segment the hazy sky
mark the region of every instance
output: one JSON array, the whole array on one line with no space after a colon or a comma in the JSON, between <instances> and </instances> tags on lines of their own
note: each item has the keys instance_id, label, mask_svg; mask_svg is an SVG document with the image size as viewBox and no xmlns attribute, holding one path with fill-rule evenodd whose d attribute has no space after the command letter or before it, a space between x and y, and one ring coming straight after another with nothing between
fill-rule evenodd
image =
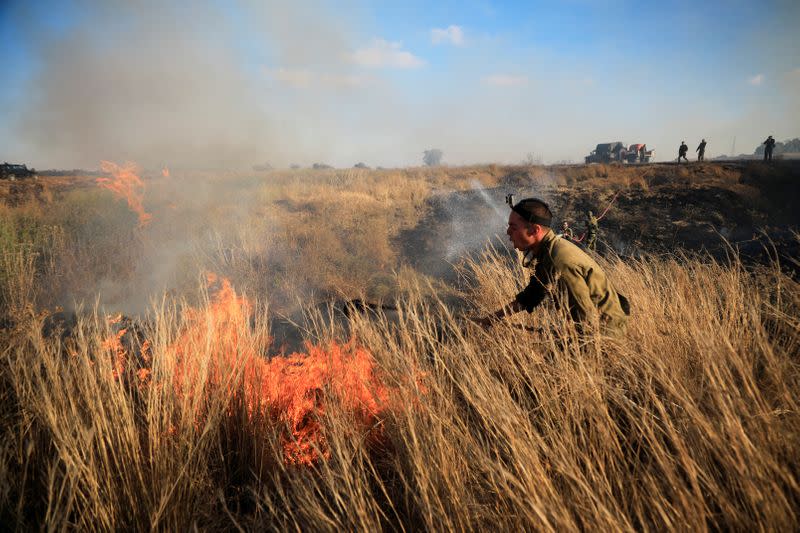
<instances>
[{"instance_id":1,"label":"hazy sky","mask_svg":"<svg viewBox=\"0 0 800 533\"><path fill-rule=\"evenodd\" d=\"M447 1L434 3L412 0L394 2L256 1L0 1L0 43L3 80L0 84L0 159L46 168L97 168L101 159L132 160L147 166L246 168L268 161L277 166L321 162L348 167L361 160L371 166L419 165L425 148L441 148L446 163L521 162L529 152L546 162L580 159L600 141L647 142L659 159L673 159L682 139L693 148L705 136L710 157L730 153L735 136L737 152L750 152L770 133L779 140L800 135L800 1L639 2L579 0L536 2Z\"/></svg>"}]
</instances>

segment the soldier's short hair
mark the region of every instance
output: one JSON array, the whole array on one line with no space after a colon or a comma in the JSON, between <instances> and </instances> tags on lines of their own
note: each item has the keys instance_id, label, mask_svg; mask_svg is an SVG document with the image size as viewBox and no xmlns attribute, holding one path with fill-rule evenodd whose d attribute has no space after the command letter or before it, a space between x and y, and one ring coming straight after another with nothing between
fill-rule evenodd
<instances>
[{"instance_id":1,"label":"soldier's short hair","mask_svg":"<svg viewBox=\"0 0 800 533\"><path fill-rule=\"evenodd\" d=\"M549 229L554 216L546 202L536 198L527 198L522 200L513 206L512 210L521 216L525 220L530 223L534 223Z\"/></svg>"}]
</instances>

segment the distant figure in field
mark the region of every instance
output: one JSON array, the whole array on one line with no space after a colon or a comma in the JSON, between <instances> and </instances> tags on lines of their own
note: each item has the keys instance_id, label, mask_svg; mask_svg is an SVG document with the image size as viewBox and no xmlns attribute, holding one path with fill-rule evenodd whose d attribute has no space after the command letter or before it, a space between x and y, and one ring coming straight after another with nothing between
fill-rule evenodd
<instances>
[{"instance_id":1,"label":"distant figure in field","mask_svg":"<svg viewBox=\"0 0 800 533\"><path fill-rule=\"evenodd\" d=\"M574 241L574 234L571 227L569 225L567 221L564 221L562 225L562 230L559 236Z\"/></svg>"},{"instance_id":2,"label":"distant figure in field","mask_svg":"<svg viewBox=\"0 0 800 533\"><path fill-rule=\"evenodd\" d=\"M586 224L587 228L587 240L586 245L587 249L594 251L596 250L596 243L599 229L598 224L598 219L594 215L592 211L588 211Z\"/></svg>"},{"instance_id":3,"label":"distant figure in field","mask_svg":"<svg viewBox=\"0 0 800 533\"><path fill-rule=\"evenodd\" d=\"M707 143L706 143L705 139L702 139L696 150L696 151L698 155L698 161L704 161L704 154L706 146Z\"/></svg>"},{"instance_id":4,"label":"distant figure in field","mask_svg":"<svg viewBox=\"0 0 800 533\"><path fill-rule=\"evenodd\" d=\"M763 143L765 147L764 154L764 161L771 161L774 147L776 142L771 134Z\"/></svg>"},{"instance_id":5,"label":"distant figure in field","mask_svg":"<svg viewBox=\"0 0 800 533\"><path fill-rule=\"evenodd\" d=\"M682 141L681 146L680 144L679 151L678 162L680 163L681 158L683 158L688 164L688 159L686 155L688 151L688 147L685 143L685 141Z\"/></svg>"},{"instance_id":6,"label":"distant figure in field","mask_svg":"<svg viewBox=\"0 0 800 533\"><path fill-rule=\"evenodd\" d=\"M630 309L627 299L618 293L600 266L588 255L572 242L556 235L550 227L552 214L547 204L537 198L527 198L513 205L509 218L507 233L515 249L524 252L523 266L533 270L529 283L512 301L496 311L484 317L473 320L484 327L523 310L530 313L550 295L557 308L566 309L574 322L581 328L596 322L602 332L613 335L623 335Z\"/></svg>"}]
</instances>

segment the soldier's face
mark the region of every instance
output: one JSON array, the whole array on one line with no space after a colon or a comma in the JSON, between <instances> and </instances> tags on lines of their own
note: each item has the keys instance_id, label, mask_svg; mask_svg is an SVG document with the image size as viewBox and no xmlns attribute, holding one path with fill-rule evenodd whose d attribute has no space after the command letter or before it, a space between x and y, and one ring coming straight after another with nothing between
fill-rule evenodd
<instances>
[{"instance_id":1,"label":"soldier's face","mask_svg":"<svg viewBox=\"0 0 800 533\"><path fill-rule=\"evenodd\" d=\"M512 211L509 216L507 233L513 245L517 250L524 251L538 242L538 238L537 225L528 223L516 212Z\"/></svg>"}]
</instances>

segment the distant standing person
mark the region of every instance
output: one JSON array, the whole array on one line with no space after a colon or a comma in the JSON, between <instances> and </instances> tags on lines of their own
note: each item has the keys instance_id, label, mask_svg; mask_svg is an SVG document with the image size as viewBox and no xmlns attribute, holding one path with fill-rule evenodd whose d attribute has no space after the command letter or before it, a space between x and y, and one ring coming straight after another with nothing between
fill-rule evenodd
<instances>
[{"instance_id":1,"label":"distant standing person","mask_svg":"<svg viewBox=\"0 0 800 533\"><path fill-rule=\"evenodd\" d=\"M558 236L565 238L569 240L574 241L575 237L573 232L567 221L564 221L562 225L562 231Z\"/></svg>"},{"instance_id":2,"label":"distant standing person","mask_svg":"<svg viewBox=\"0 0 800 533\"><path fill-rule=\"evenodd\" d=\"M588 211L586 224L587 226L587 240L586 245L587 249L594 251L596 250L596 244L598 233L598 219L594 215L592 211Z\"/></svg>"},{"instance_id":3,"label":"distant standing person","mask_svg":"<svg viewBox=\"0 0 800 533\"><path fill-rule=\"evenodd\" d=\"M678 162L680 163L681 158L683 158L688 164L688 159L686 155L688 151L688 147L685 143L685 141L682 141L681 146L680 144L679 151Z\"/></svg>"},{"instance_id":4,"label":"distant standing person","mask_svg":"<svg viewBox=\"0 0 800 533\"><path fill-rule=\"evenodd\" d=\"M764 161L771 161L774 147L776 142L771 134L763 143L765 147L764 154Z\"/></svg>"},{"instance_id":5,"label":"distant standing person","mask_svg":"<svg viewBox=\"0 0 800 533\"><path fill-rule=\"evenodd\" d=\"M696 150L696 151L698 155L698 161L704 161L704 154L706 146L707 143L706 143L705 139L702 139Z\"/></svg>"}]
</instances>

